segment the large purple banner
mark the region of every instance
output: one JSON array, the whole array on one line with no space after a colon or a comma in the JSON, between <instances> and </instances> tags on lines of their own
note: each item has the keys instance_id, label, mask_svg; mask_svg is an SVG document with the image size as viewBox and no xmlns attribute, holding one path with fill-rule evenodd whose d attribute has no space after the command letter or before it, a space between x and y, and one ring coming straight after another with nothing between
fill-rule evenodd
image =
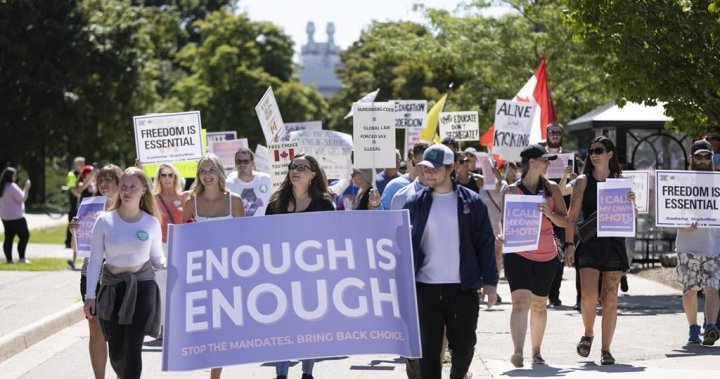
<instances>
[{"instance_id":1,"label":"large purple banner","mask_svg":"<svg viewBox=\"0 0 720 379\"><path fill-rule=\"evenodd\" d=\"M322 212L224 220L169 226L168 293L163 351L163 371L185 371L239 364L366 354L395 354L408 357L421 356L408 211L361 212Z\"/></svg>"}]
</instances>

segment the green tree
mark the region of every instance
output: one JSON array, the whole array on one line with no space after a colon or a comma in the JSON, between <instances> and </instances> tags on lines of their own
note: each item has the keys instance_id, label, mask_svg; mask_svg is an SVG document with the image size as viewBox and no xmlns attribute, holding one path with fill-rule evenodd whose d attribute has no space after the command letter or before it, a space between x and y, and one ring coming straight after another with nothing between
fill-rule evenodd
<instances>
[{"instance_id":1,"label":"green tree","mask_svg":"<svg viewBox=\"0 0 720 379\"><path fill-rule=\"evenodd\" d=\"M331 100L333 128L348 130L352 127L350 120L342 120L350 105L368 91L380 88L379 101L397 98L412 98L434 100L440 97L450 83L454 82L455 86L446 110L478 110L482 129L493 122L496 99L513 97L535 71L545 49L548 65L548 79L559 120L568 122L613 97L605 91L604 78L593 61L595 54L580 43L573 40L572 35L563 25L564 9L559 1L510 0L502 2L512 10L499 17L489 17L483 13L492 3L485 1L473 1L456 12L418 7L425 14L426 22L422 24L403 22L373 23L342 56L344 65L338 72L344 84L342 92Z\"/></svg>"},{"instance_id":2,"label":"green tree","mask_svg":"<svg viewBox=\"0 0 720 379\"><path fill-rule=\"evenodd\" d=\"M251 143L264 143L264 138L254 108L268 87L272 86L285 122L304 121L322 118L327 109L327 105L316 89L302 87L292 75L294 69L292 62L293 47L291 39L272 23L251 21L245 14L236 14L224 9L213 12L204 20L197 22L197 27L201 36L201 44L188 43L177 55L178 62L188 75L177 82L170 92L169 97L175 99L174 103L186 109L196 109L201 111L204 127L210 131L225 130L237 130L241 136L248 137Z\"/></svg>"},{"instance_id":3,"label":"green tree","mask_svg":"<svg viewBox=\"0 0 720 379\"><path fill-rule=\"evenodd\" d=\"M674 119L673 127L694 134L699 134L709 127L720 125L720 26L718 22L717 1L699 0L668 0L620 2L604 0L564 0L569 8L568 21L578 40L583 42L588 48L598 52L597 59L608 76L608 85L620 96L629 101L653 103L658 100L667 102L666 113Z\"/></svg>"}]
</instances>

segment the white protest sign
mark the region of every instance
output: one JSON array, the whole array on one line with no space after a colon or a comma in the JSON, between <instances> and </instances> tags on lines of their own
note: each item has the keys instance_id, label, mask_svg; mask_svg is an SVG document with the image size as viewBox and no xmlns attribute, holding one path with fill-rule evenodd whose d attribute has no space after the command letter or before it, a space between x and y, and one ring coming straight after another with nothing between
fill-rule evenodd
<instances>
[{"instance_id":1,"label":"white protest sign","mask_svg":"<svg viewBox=\"0 0 720 379\"><path fill-rule=\"evenodd\" d=\"M255 108L262 129L267 143L278 143L286 132L282 117L271 87L269 87Z\"/></svg>"},{"instance_id":2,"label":"white protest sign","mask_svg":"<svg viewBox=\"0 0 720 379\"><path fill-rule=\"evenodd\" d=\"M691 171L655 170L655 192L656 226L663 227L688 227L695 223L700 227L711 228L720 228L720 206L718 202L720 198L720 172L708 171Z\"/></svg>"},{"instance_id":3,"label":"white protest sign","mask_svg":"<svg viewBox=\"0 0 720 379\"><path fill-rule=\"evenodd\" d=\"M538 207L544 200L542 196L509 194L505 195L503 215L503 253L512 253L516 252L536 250L539 245L540 232L542 219L542 213Z\"/></svg>"},{"instance_id":4,"label":"white protest sign","mask_svg":"<svg viewBox=\"0 0 720 379\"><path fill-rule=\"evenodd\" d=\"M239 148L248 148L248 140L245 138L226 141L215 142L212 144L214 153L219 157L227 174L235 169L235 154Z\"/></svg>"},{"instance_id":5,"label":"white protest sign","mask_svg":"<svg viewBox=\"0 0 720 379\"><path fill-rule=\"evenodd\" d=\"M256 147L254 161L255 166L255 170L269 174L271 171L270 164L268 159L269 155L269 151L265 146L258 144Z\"/></svg>"},{"instance_id":6,"label":"white protest sign","mask_svg":"<svg viewBox=\"0 0 720 379\"><path fill-rule=\"evenodd\" d=\"M640 171L622 170L622 177L631 178L633 182L632 187L632 192L634 192L636 198L635 203L638 208L638 213L643 214L649 213L649 171Z\"/></svg>"},{"instance_id":7,"label":"white protest sign","mask_svg":"<svg viewBox=\"0 0 720 379\"><path fill-rule=\"evenodd\" d=\"M480 168L483 176L483 189L490 190L495 190L497 183L497 179L495 176L493 169L494 165L487 153L481 152L483 153L476 153L477 164Z\"/></svg>"},{"instance_id":8,"label":"white protest sign","mask_svg":"<svg viewBox=\"0 0 720 379\"><path fill-rule=\"evenodd\" d=\"M290 141L290 133L295 131L312 130L322 130L322 121L308 121L304 122L290 123L285 123L286 132L283 137L281 141Z\"/></svg>"},{"instance_id":9,"label":"white protest sign","mask_svg":"<svg viewBox=\"0 0 720 379\"><path fill-rule=\"evenodd\" d=\"M288 168L297 153L298 143L296 142L279 142L281 143L269 144L268 149L268 160L270 164L270 174L272 182L272 192L277 191L284 180L288 172Z\"/></svg>"},{"instance_id":10,"label":"white protest sign","mask_svg":"<svg viewBox=\"0 0 720 379\"><path fill-rule=\"evenodd\" d=\"M213 144L216 142L228 141L237 139L237 131L222 131L218 132L206 132L206 137L207 153L213 153Z\"/></svg>"},{"instance_id":11,"label":"white protest sign","mask_svg":"<svg viewBox=\"0 0 720 379\"><path fill-rule=\"evenodd\" d=\"M142 164L172 162L194 160L200 159L203 154L200 113L197 111L176 113L133 116L137 158Z\"/></svg>"},{"instance_id":12,"label":"white protest sign","mask_svg":"<svg viewBox=\"0 0 720 379\"><path fill-rule=\"evenodd\" d=\"M93 196L91 197L87 197L82 200L77 212L77 216L79 225L74 234L76 244L77 254L80 257L86 258L90 257L91 249L91 240L92 230L99 214L104 211L107 198L104 196Z\"/></svg>"},{"instance_id":13,"label":"white protest sign","mask_svg":"<svg viewBox=\"0 0 720 379\"><path fill-rule=\"evenodd\" d=\"M500 155L503 160L514 162L521 160L520 153L529 143L532 122L535 111L535 104L498 99L496 103L495 120L495 127L492 152Z\"/></svg>"},{"instance_id":14,"label":"white protest sign","mask_svg":"<svg viewBox=\"0 0 720 379\"><path fill-rule=\"evenodd\" d=\"M413 146L421 140L421 133L422 129L414 128L405 128L405 136L404 157L408 157L408 153L413 147Z\"/></svg>"},{"instance_id":15,"label":"white protest sign","mask_svg":"<svg viewBox=\"0 0 720 379\"><path fill-rule=\"evenodd\" d=\"M566 167L570 166L572 171L574 172L574 161L575 153L562 153L557 155L557 159L549 161L547 172L545 176L547 178L559 182L563 175L565 168Z\"/></svg>"},{"instance_id":16,"label":"white protest sign","mask_svg":"<svg viewBox=\"0 0 720 379\"><path fill-rule=\"evenodd\" d=\"M393 104L389 102L379 102L377 103L355 103L352 110L353 116L354 165L357 169L366 168L374 169L379 168L396 167L395 147L396 141L394 123L395 118Z\"/></svg>"},{"instance_id":17,"label":"white protest sign","mask_svg":"<svg viewBox=\"0 0 720 379\"><path fill-rule=\"evenodd\" d=\"M352 138L349 134L326 130L305 130L288 133L290 141L297 142L299 147L295 154L302 153L309 154L316 158L325 172L327 179L350 179L352 171L352 166L351 155L353 148Z\"/></svg>"},{"instance_id":18,"label":"white protest sign","mask_svg":"<svg viewBox=\"0 0 720 379\"><path fill-rule=\"evenodd\" d=\"M394 124L396 128L418 128L422 129L426 126L427 118L427 100L390 100L390 102L394 104L395 116L395 122Z\"/></svg>"},{"instance_id":19,"label":"white protest sign","mask_svg":"<svg viewBox=\"0 0 720 379\"><path fill-rule=\"evenodd\" d=\"M628 178L609 178L604 182L597 182L597 237L635 237L635 221L634 206L633 202L628 199L628 195L632 190L632 180Z\"/></svg>"},{"instance_id":20,"label":"white protest sign","mask_svg":"<svg viewBox=\"0 0 720 379\"><path fill-rule=\"evenodd\" d=\"M466 111L462 112L444 112L440 113L439 124L439 132L441 140L447 137L453 138L457 141L477 141L479 138L479 133L478 112L474 111Z\"/></svg>"}]
</instances>

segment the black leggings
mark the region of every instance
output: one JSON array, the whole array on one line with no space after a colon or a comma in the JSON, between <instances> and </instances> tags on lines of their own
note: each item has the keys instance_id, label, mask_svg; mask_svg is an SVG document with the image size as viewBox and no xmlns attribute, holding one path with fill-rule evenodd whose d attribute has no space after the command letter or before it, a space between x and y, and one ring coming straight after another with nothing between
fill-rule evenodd
<instances>
[{"instance_id":1,"label":"black leggings","mask_svg":"<svg viewBox=\"0 0 720 379\"><path fill-rule=\"evenodd\" d=\"M441 379L442 364L440 355L443 342L443 333L445 329L452 358L452 363L450 375L450 379L461 379L465 377L473 358L476 341L476 334L479 306L479 299L475 289L468 289L462 290L460 284L428 284L416 282L422 351L423 355L420 361L421 378L426 379Z\"/></svg>"},{"instance_id":2,"label":"black leggings","mask_svg":"<svg viewBox=\"0 0 720 379\"><path fill-rule=\"evenodd\" d=\"M26 248L30 237L26 219L24 217L16 220L2 220L5 233L5 238L3 246L4 253L7 260L7 262L12 262L12 250L13 242L16 236L19 237L18 250L19 258L24 260Z\"/></svg>"},{"instance_id":3,"label":"black leggings","mask_svg":"<svg viewBox=\"0 0 720 379\"><path fill-rule=\"evenodd\" d=\"M100 320L102 329L108 344L109 357L111 365L117 376L126 379L140 378L142 370L142 350L144 337L147 332L149 322L159 308L159 304L155 304L158 288L154 280L137 281L137 295L132 323L128 325L119 325L117 312L120 308L125 294L126 284L122 283L117 285L116 302L111 320Z\"/></svg>"}]
</instances>

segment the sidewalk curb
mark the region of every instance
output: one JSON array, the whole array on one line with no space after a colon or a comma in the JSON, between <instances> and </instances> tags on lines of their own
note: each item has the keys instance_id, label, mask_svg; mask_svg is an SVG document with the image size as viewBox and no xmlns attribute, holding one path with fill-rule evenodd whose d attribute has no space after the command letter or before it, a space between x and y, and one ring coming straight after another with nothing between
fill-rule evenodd
<instances>
[{"instance_id":1,"label":"sidewalk curb","mask_svg":"<svg viewBox=\"0 0 720 379\"><path fill-rule=\"evenodd\" d=\"M71 326L84 318L83 304L78 302L60 311L36 321L31 324L0 338L0 363L15 355L23 351L34 344L67 327Z\"/></svg>"}]
</instances>

